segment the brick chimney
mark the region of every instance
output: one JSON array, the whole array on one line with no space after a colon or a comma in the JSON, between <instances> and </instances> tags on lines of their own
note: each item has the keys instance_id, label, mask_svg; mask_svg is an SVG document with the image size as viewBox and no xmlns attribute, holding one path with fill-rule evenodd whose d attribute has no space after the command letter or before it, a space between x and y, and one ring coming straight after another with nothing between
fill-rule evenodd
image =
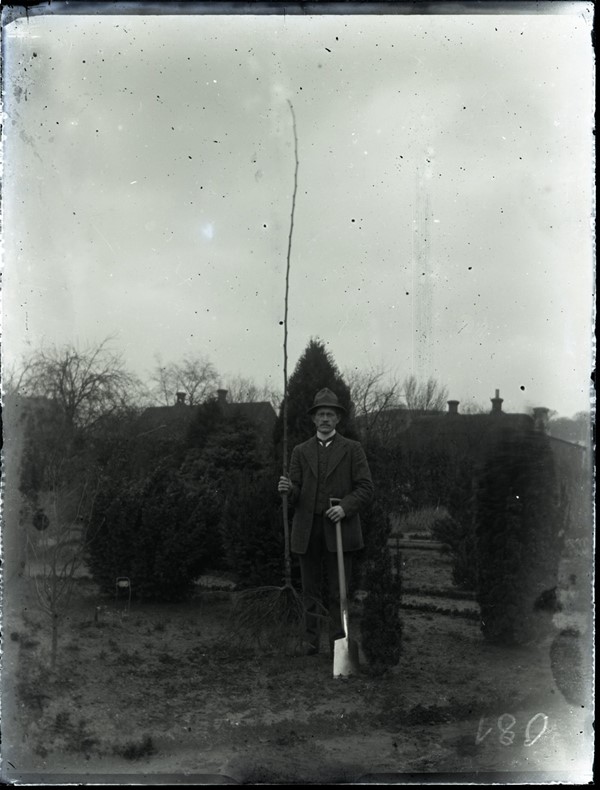
<instances>
[{"instance_id":1,"label":"brick chimney","mask_svg":"<svg viewBox=\"0 0 600 790\"><path fill-rule=\"evenodd\" d=\"M459 401L455 400L450 400L447 402L448 406L448 414L452 415L456 415L460 412L458 412Z\"/></svg>"},{"instance_id":2,"label":"brick chimney","mask_svg":"<svg viewBox=\"0 0 600 790\"><path fill-rule=\"evenodd\" d=\"M502 407L503 399L499 395L499 391L497 388L495 391L495 397L491 399L492 407L492 413L494 414L498 413L502 413Z\"/></svg>"},{"instance_id":3,"label":"brick chimney","mask_svg":"<svg viewBox=\"0 0 600 790\"><path fill-rule=\"evenodd\" d=\"M545 407L537 407L533 409L534 429L541 433L547 433L549 420L549 409Z\"/></svg>"},{"instance_id":4,"label":"brick chimney","mask_svg":"<svg viewBox=\"0 0 600 790\"><path fill-rule=\"evenodd\" d=\"M226 405L227 403L227 398L228 390L224 389L218 389L217 392L218 403L221 405Z\"/></svg>"},{"instance_id":5,"label":"brick chimney","mask_svg":"<svg viewBox=\"0 0 600 790\"><path fill-rule=\"evenodd\" d=\"M181 406L186 405L186 393L182 391L178 391L176 394L176 404L174 405Z\"/></svg>"}]
</instances>

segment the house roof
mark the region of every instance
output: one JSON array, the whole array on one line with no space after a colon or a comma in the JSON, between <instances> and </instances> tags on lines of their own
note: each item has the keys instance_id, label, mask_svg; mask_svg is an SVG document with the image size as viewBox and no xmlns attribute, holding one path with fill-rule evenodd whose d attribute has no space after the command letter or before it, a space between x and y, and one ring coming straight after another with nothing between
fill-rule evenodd
<instances>
[{"instance_id":1,"label":"house roof","mask_svg":"<svg viewBox=\"0 0 600 790\"><path fill-rule=\"evenodd\" d=\"M171 438L179 438L183 436L197 415L200 406L191 406L179 402L171 406L149 407L140 415L140 425L143 429L143 434L161 430ZM238 403L220 402L221 407L226 415L240 414L254 424L262 432L271 432L277 418L275 411L269 402L254 402Z\"/></svg>"},{"instance_id":2,"label":"house roof","mask_svg":"<svg viewBox=\"0 0 600 790\"><path fill-rule=\"evenodd\" d=\"M416 417L398 437L398 444L407 450L428 447L455 452L459 450L478 457L489 442L497 439L499 432L526 432L532 430L534 426L533 418L525 414L510 414L500 412L484 414L445 414L429 417Z\"/></svg>"},{"instance_id":3,"label":"house roof","mask_svg":"<svg viewBox=\"0 0 600 790\"><path fill-rule=\"evenodd\" d=\"M533 417L527 414L498 412L499 413L469 414L457 414L445 413L429 417L415 417L410 423L407 430L412 431L452 434L478 433L482 430L501 428L523 429L532 428L534 424Z\"/></svg>"},{"instance_id":4,"label":"house roof","mask_svg":"<svg viewBox=\"0 0 600 790\"><path fill-rule=\"evenodd\" d=\"M173 438L182 436L191 424L197 412L197 407L176 404L173 406L151 407L144 410L140 416L138 422L141 429L140 435L144 435L159 430L163 432L161 435Z\"/></svg>"}]
</instances>

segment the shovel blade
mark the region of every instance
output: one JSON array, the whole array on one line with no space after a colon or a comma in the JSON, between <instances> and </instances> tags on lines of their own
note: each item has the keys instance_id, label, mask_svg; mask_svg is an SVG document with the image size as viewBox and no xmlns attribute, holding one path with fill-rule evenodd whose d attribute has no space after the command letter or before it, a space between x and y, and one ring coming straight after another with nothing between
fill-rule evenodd
<instances>
[{"instance_id":1,"label":"shovel blade","mask_svg":"<svg viewBox=\"0 0 600 790\"><path fill-rule=\"evenodd\" d=\"M346 677L359 673L358 644L349 638L345 637L334 641L333 677Z\"/></svg>"}]
</instances>

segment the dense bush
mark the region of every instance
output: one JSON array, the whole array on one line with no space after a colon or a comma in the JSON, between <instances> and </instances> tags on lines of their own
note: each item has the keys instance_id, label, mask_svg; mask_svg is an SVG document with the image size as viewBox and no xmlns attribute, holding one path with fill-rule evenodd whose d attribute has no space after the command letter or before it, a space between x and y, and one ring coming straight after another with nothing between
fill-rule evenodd
<instances>
[{"instance_id":1,"label":"dense bush","mask_svg":"<svg viewBox=\"0 0 600 790\"><path fill-rule=\"evenodd\" d=\"M402 447L391 448L379 443L372 439L366 449L367 456L378 500L387 512L402 515L409 511L413 505L412 498L412 486L410 476L410 469Z\"/></svg>"},{"instance_id":2,"label":"dense bush","mask_svg":"<svg viewBox=\"0 0 600 790\"><path fill-rule=\"evenodd\" d=\"M389 519L381 504L375 501L365 517L369 537L364 564L364 586L367 592L365 600L361 625L362 648L372 671L377 674L398 663L400 658L402 627L399 615L401 599L401 580L399 574L394 576L388 542L391 527Z\"/></svg>"},{"instance_id":3,"label":"dense bush","mask_svg":"<svg viewBox=\"0 0 600 790\"><path fill-rule=\"evenodd\" d=\"M116 577L130 577L133 594L144 598L167 601L184 599L192 593L194 580L205 568L234 570L247 584L264 577L273 578L275 565L282 565L282 551L277 541L282 530L273 526L280 504L273 477L269 480L271 491L262 472L264 464L255 427L234 408L223 411L216 402L210 401L200 407L187 435L175 451L155 459L152 472L127 474L127 465L111 468L126 474L110 474L96 503L92 534L89 544L89 562L93 575L105 590L114 589Z\"/></svg>"},{"instance_id":4,"label":"dense bush","mask_svg":"<svg viewBox=\"0 0 600 790\"><path fill-rule=\"evenodd\" d=\"M422 508L446 505L450 490L449 481L453 472L453 464L454 460L443 448L426 443L421 447L413 439L413 444L408 449L405 464L405 474L409 484L411 509L418 510Z\"/></svg>"},{"instance_id":5,"label":"dense bush","mask_svg":"<svg viewBox=\"0 0 600 790\"><path fill-rule=\"evenodd\" d=\"M222 526L222 537L226 561L231 571L235 573L243 587L252 587L268 585L281 586L284 579L284 537L282 507L282 500L276 489L279 470L269 468L253 472L247 470L239 471L231 478L231 487L224 506Z\"/></svg>"},{"instance_id":6,"label":"dense bush","mask_svg":"<svg viewBox=\"0 0 600 790\"><path fill-rule=\"evenodd\" d=\"M455 585L461 590L475 590L477 586L477 576L478 560L475 533L471 519L460 521L448 516L434 522L432 526L432 538L443 543L448 547L452 563L452 578Z\"/></svg>"},{"instance_id":7,"label":"dense bush","mask_svg":"<svg viewBox=\"0 0 600 790\"><path fill-rule=\"evenodd\" d=\"M206 566L213 564L220 551L218 533L221 510L218 495L209 489L200 492L192 488L173 470L162 469L143 481L127 483L103 494L96 503L94 521L88 545L89 565L95 579L106 592L114 591L117 577L130 578L132 594L141 598L164 601L175 601L187 599L192 594L194 581Z\"/></svg>"},{"instance_id":8,"label":"dense bush","mask_svg":"<svg viewBox=\"0 0 600 790\"><path fill-rule=\"evenodd\" d=\"M522 644L542 638L547 634L551 621L550 612L539 607L539 602L556 587L561 546L562 511L559 499L552 454L547 436L531 431L527 433L502 434L490 447L483 466L477 494L476 530L479 559L477 593L481 611L482 630L488 640L505 644Z\"/></svg>"}]
</instances>

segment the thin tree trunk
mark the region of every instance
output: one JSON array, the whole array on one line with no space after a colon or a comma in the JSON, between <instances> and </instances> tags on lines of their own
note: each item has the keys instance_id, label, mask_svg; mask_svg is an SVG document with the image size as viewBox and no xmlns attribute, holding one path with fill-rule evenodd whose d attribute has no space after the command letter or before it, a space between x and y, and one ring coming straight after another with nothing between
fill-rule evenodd
<instances>
[{"instance_id":1,"label":"thin tree trunk","mask_svg":"<svg viewBox=\"0 0 600 790\"><path fill-rule=\"evenodd\" d=\"M57 657L58 639L59 616L57 612L52 612L51 616L52 620L52 629L51 652L51 669L54 670L56 666Z\"/></svg>"},{"instance_id":2,"label":"thin tree trunk","mask_svg":"<svg viewBox=\"0 0 600 790\"><path fill-rule=\"evenodd\" d=\"M287 369L288 357L287 352L288 330L289 283L292 237L293 233L299 162L298 157L298 145L295 116L292 102L287 100L291 111L294 139L294 149L295 161L294 180L287 253L287 261L285 285L284 318L284 341L283 345L284 357L284 385L283 408L283 475L287 477L288 439L288 373ZM290 539L288 517L288 498L286 493L282 499L285 546L285 586L291 586L291 570Z\"/></svg>"}]
</instances>

